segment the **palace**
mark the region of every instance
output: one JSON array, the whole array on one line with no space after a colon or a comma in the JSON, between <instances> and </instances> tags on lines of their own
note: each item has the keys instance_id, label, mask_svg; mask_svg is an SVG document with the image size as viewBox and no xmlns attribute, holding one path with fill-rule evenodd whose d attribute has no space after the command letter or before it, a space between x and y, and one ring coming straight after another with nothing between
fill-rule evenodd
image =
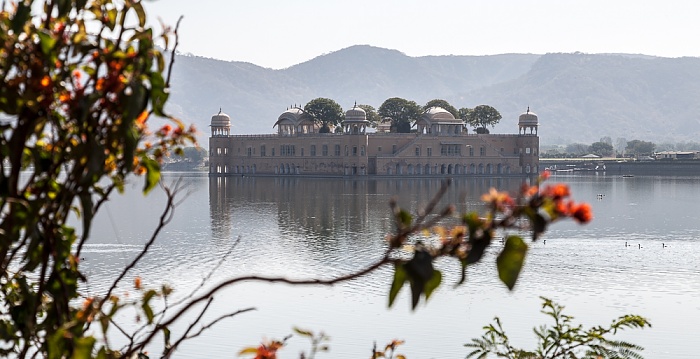
<instances>
[{"instance_id":1,"label":"palace","mask_svg":"<svg viewBox=\"0 0 700 359\"><path fill-rule=\"evenodd\" d=\"M409 133L395 133L388 130L387 125L380 125L376 132L369 132L365 111L355 106L346 112L340 133L319 133L320 126L300 108L294 107L281 114L273 127L277 127L277 134L243 135L230 134L231 121L229 116L220 112L211 118L211 136L209 140L209 175L269 175L278 176L297 175L325 177L336 176L360 177L365 176L442 176L446 175L483 176L529 176L537 173L539 158L538 116L529 110L519 116L519 134L470 134L462 121L444 109L437 107L430 108L415 123L416 131Z\"/></svg>"}]
</instances>

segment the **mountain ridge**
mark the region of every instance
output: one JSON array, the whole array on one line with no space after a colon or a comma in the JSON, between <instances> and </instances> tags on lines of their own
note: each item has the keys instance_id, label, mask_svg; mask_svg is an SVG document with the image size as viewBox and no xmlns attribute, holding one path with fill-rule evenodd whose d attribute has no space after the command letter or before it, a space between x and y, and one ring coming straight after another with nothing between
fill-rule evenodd
<instances>
[{"instance_id":1,"label":"mountain ridge","mask_svg":"<svg viewBox=\"0 0 700 359\"><path fill-rule=\"evenodd\" d=\"M488 104L497 108L504 117L494 131L506 133L517 133L517 118L528 106L540 116L540 135L542 143L593 142L605 136L656 141L687 141L700 136L700 59L692 57L668 58L634 54L585 54L581 53L511 54L476 56L451 55L411 57L399 51L364 45L355 45L282 69L271 69L245 62L225 61L194 56L176 55L170 99L167 109L176 116L203 129L208 129L210 117L221 108L232 117L233 134L273 133L272 126L279 115L292 105L303 105L317 96L332 98L347 110L355 102L379 107L386 98L401 97L423 104L434 98L446 99L456 108ZM205 147L208 131L204 130L198 139Z\"/></svg>"}]
</instances>

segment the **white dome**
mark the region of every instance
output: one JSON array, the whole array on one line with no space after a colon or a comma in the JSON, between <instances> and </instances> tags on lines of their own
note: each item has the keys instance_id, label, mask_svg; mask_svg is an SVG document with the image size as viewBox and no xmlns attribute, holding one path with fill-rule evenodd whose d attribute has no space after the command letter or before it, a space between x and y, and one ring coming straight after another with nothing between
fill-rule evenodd
<instances>
[{"instance_id":1,"label":"white dome","mask_svg":"<svg viewBox=\"0 0 700 359\"><path fill-rule=\"evenodd\" d=\"M451 113L443 108L439 107L431 107L422 114L422 119L426 120L432 123L436 123L438 122L442 123L461 122L461 120L456 119Z\"/></svg>"},{"instance_id":2,"label":"white dome","mask_svg":"<svg viewBox=\"0 0 700 359\"><path fill-rule=\"evenodd\" d=\"M345 117L345 122L363 122L367 121L366 118L366 113L362 108L355 106L354 107L347 111L346 110Z\"/></svg>"},{"instance_id":3,"label":"white dome","mask_svg":"<svg viewBox=\"0 0 700 359\"><path fill-rule=\"evenodd\" d=\"M226 114L220 111L219 113L212 116L211 121L211 126L214 127L230 127L231 125L230 117Z\"/></svg>"},{"instance_id":4,"label":"white dome","mask_svg":"<svg viewBox=\"0 0 700 359\"><path fill-rule=\"evenodd\" d=\"M522 113L519 117L519 125L523 126L527 126L538 125L538 117L535 113L530 111L528 106L528 110L524 113Z\"/></svg>"}]
</instances>

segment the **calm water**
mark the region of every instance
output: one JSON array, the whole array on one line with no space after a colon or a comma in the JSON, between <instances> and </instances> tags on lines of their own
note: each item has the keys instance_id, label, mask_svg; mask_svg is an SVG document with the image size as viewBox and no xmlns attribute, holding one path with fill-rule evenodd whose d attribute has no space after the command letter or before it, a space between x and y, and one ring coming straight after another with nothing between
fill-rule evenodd
<instances>
[{"instance_id":1,"label":"calm water","mask_svg":"<svg viewBox=\"0 0 700 359\"><path fill-rule=\"evenodd\" d=\"M458 268L451 262L438 263L444 274L443 285L427 304L413 312L409 308L408 288L404 288L393 308L387 310L387 294L391 278L388 270L332 287L304 287L250 283L234 286L217 295L209 317L254 306L257 310L224 321L199 338L182 345L177 358L233 358L241 348L258 343L263 338L283 338L296 326L330 334L331 352L317 358L368 358L374 341L381 346L396 337L407 341L399 350L411 358L463 358L468 351L461 345L482 334L482 327L499 315L514 344L534 348L533 326L548 322L540 312L540 296L546 296L566 305L568 313L586 325L609 323L612 319L629 312L651 318L653 328L629 331L619 336L644 346L645 358L696 358L700 347L700 203L700 178L642 177L554 177L549 182L567 182L576 199L592 203L595 219L587 227L564 222L553 226L542 241L532 244L520 281L511 293L497 280L494 247L481 263L469 268L467 283L455 289L452 285L458 278ZM415 210L427 202L440 186L440 180L413 179L367 180L268 178L209 178L201 174L168 174L166 181L181 178L189 194L145 261L136 271L146 285L172 284L180 297L194 290L222 257L228 255L210 282L251 273L294 278L329 278L353 271L376 260L383 247L383 238L391 229L388 200L398 194L401 206ZM161 192L145 198L138 191L142 183L134 183L132 190L108 203L97 220L90 244L84 249L89 292L99 293L113 277L137 252L155 225L165 199ZM520 179L472 179L455 181L444 201L457 204L460 209L480 209L479 196L493 186L512 190L519 187ZM293 337L281 357L297 358L300 350L310 347L304 338Z\"/></svg>"}]
</instances>

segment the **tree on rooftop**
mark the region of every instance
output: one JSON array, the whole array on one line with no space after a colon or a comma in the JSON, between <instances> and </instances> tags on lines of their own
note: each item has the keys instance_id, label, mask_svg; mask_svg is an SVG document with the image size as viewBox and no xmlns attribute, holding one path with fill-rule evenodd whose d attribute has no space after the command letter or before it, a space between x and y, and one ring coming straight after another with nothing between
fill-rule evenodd
<instances>
[{"instance_id":1,"label":"tree on rooftop","mask_svg":"<svg viewBox=\"0 0 700 359\"><path fill-rule=\"evenodd\" d=\"M385 100L378 110L378 113L381 118L386 121L388 119L391 123L392 132L405 133L409 133L413 122L420 117L421 113L422 113L421 108L415 101L411 101L401 98L396 97Z\"/></svg>"},{"instance_id":2,"label":"tree on rooftop","mask_svg":"<svg viewBox=\"0 0 700 359\"><path fill-rule=\"evenodd\" d=\"M477 133L489 133L487 126L494 127L502 118L501 114L495 108L488 105L480 105L472 109L462 109L459 111L460 117L465 123L474 128Z\"/></svg>"},{"instance_id":3,"label":"tree on rooftop","mask_svg":"<svg viewBox=\"0 0 700 359\"><path fill-rule=\"evenodd\" d=\"M361 104L356 106L364 110L366 114L366 118L369 122L370 123L370 127L375 128L376 128L381 121L381 117L379 115L377 111L373 106L364 104Z\"/></svg>"},{"instance_id":4,"label":"tree on rooftop","mask_svg":"<svg viewBox=\"0 0 700 359\"><path fill-rule=\"evenodd\" d=\"M343 109L338 103L331 99L325 98L317 98L312 100L304 106L304 112L311 116L315 121L321 125L320 133L329 133L338 125L343 121L344 117Z\"/></svg>"},{"instance_id":5,"label":"tree on rooftop","mask_svg":"<svg viewBox=\"0 0 700 359\"><path fill-rule=\"evenodd\" d=\"M459 111L445 100L439 99L434 99L430 101L429 101L423 106L423 110L424 112L428 110L433 107L439 107L444 109L451 113L455 118L459 118Z\"/></svg>"}]
</instances>

